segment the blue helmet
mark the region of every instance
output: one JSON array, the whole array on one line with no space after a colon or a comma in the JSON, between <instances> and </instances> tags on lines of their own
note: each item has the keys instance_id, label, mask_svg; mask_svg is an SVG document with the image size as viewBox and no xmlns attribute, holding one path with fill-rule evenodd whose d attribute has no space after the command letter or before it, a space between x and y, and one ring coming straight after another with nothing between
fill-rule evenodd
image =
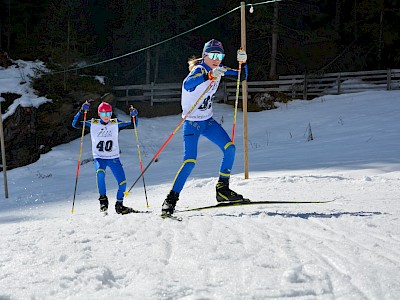
<instances>
[{"instance_id":1,"label":"blue helmet","mask_svg":"<svg viewBox=\"0 0 400 300\"><path fill-rule=\"evenodd\" d=\"M202 57L206 57L204 56L208 54L206 53L215 52L224 53L224 49L222 43L215 39L213 39L205 43L202 54Z\"/></svg>"}]
</instances>

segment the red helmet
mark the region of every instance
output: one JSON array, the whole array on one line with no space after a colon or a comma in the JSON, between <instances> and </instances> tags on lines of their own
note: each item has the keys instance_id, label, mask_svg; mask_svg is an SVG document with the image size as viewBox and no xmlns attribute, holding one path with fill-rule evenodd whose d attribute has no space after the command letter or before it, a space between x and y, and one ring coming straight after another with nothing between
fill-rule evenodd
<instances>
[{"instance_id":1,"label":"red helmet","mask_svg":"<svg viewBox=\"0 0 400 300\"><path fill-rule=\"evenodd\" d=\"M109 103L105 102L102 102L98 107L98 113L103 112L112 112L112 107Z\"/></svg>"}]
</instances>

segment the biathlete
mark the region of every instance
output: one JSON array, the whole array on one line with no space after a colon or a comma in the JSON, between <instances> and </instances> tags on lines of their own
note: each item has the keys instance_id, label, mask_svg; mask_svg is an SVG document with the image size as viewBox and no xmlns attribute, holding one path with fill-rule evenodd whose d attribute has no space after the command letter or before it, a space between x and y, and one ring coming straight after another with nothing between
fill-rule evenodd
<instances>
[{"instance_id":1,"label":"biathlete","mask_svg":"<svg viewBox=\"0 0 400 300\"><path fill-rule=\"evenodd\" d=\"M212 118L213 114L212 103L213 97L217 90L222 76L231 76L238 77L238 70L232 69L222 65L221 62L225 55L222 43L214 39L205 43L201 58L193 58L188 61L190 74L183 80L181 104L183 117L188 113L199 98L202 97L198 105L187 117L183 124L184 154L183 163L177 173L173 182L173 185L162 206L162 215L166 216L173 214L176 204L179 199L179 195L186 181L196 164L198 141L201 134L218 146L222 152L223 156L219 172L219 179L216 186L216 199L218 202L233 201L244 201L243 196L235 192L229 188L229 180L235 156L235 146L225 130ZM247 62L247 53L240 49L237 53L237 61L242 64L241 80L246 79L248 74L246 60Z\"/></svg>"},{"instance_id":2,"label":"biathlete","mask_svg":"<svg viewBox=\"0 0 400 300\"><path fill-rule=\"evenodd\" d=\"M137 126L137 117L138 113L136 109L130 109L131 122L123 122L116 118L112 119L112 106L106 102L102 102L98 107L98 113L99 119L94 118L85 122L85 126L90 127L92 146L92 150L99 194L100 210L102 212L107 213L109 203L106 193L106 184L105 182L106 168L110 168L118 184L118 188L116 196L115 210L117 214L128 214L136 211L129 207L123 206L124 193L126 190L126 178L124 170L120 160L120 152L118 139L119 129L131 126L134 118ZM84 112L89 110L90 104L86 101L82 106L80 111L74 117L72 124L73 128L79 128L78 123L82 126L85 121L79 121Z\"/></svg>"}]
</instances>

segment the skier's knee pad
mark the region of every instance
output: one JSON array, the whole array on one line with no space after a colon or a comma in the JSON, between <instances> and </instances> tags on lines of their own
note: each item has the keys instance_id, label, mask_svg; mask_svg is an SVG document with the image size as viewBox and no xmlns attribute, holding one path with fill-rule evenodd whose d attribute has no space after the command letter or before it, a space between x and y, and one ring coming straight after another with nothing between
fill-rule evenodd
<instances>
[{"instance_id":1,"label":"skier's knee pad","mask_svg":"<svg viewBox=\"0 0 400 300\"><path fill-rule=\"evenodd\" d=\"M118 183L117 200L123 200L124 196L124 192L126 191L126 182L128 181L124 180Z\"/></svg>"},{"instance_id":2,"label":"skier's knee pad","mask_svg":"<svg viewBox=\"0 0 400 300\"><path fill-rule=\"evenodd\" d=\"M183 163L179 170L178 169L177 176L180 174L183 176L188 177L191 172L195 166L196 162L196 159L186 159Z\"/></svg>"},{"instance_id":3,"label":"skier's knee pad","mask_svg":"<svg viewBox=\"0 0 400 300\"><path fill-rule=\"evenodd\" d=\"M126 185L127 181L125 180L122 181L118 183L120 189L121 188L126 187Z\"/></svg>"},{"instance_id":4,"label":"skier's knee pad","mask_svg":"<svg viewBox=\"0 0 400 300\"><path fill-rule=\"evenodd\" d=\"M102 179L106 178L105 177L105 170L103 169L98 169L96 172L96 174L97 178Z\"/></svg>"},{"instance_id":5,"label":"skier's knee pad","mask_svg":"<svg viewBox=\"0 0 400 300\"><path fill-rule=\"evenodd\" d=\"M235 145L231 142L227 143L224 147L224 154L225 156L229 156L234 157L235 155L236 149Z\"/></svg>"},{"instance_id":6,"label":"skier's knee pad","mask_svg":"<svg viewBox=\"0 0 400 300\"><path fill-rule=\"evenodd\" d=\"M194 159L186 159L183 164L181 168L184 169L188 170L187 171L191 172L195 166L196 162L196 160Z\"/></svg>"}]
</instances>

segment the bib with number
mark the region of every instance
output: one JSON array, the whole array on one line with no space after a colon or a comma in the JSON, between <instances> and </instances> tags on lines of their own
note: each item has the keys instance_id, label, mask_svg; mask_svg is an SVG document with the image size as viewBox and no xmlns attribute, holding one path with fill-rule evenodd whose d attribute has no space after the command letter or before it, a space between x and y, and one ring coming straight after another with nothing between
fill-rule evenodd
<instances>
[{"instance_id":1,"label":"bib with number","mask_svg":"<svg viewBox=\"0 0 400 300\"><path fill-rule=\"evenodd\" d=\"M119 153L118 134L119 133L118 124L116 119L111 119L108 124L102 124L99 119L91 119L91 133L92 149L93 157L96 158L111 159L119 157Z\"/></svg>"}]
</instances>

